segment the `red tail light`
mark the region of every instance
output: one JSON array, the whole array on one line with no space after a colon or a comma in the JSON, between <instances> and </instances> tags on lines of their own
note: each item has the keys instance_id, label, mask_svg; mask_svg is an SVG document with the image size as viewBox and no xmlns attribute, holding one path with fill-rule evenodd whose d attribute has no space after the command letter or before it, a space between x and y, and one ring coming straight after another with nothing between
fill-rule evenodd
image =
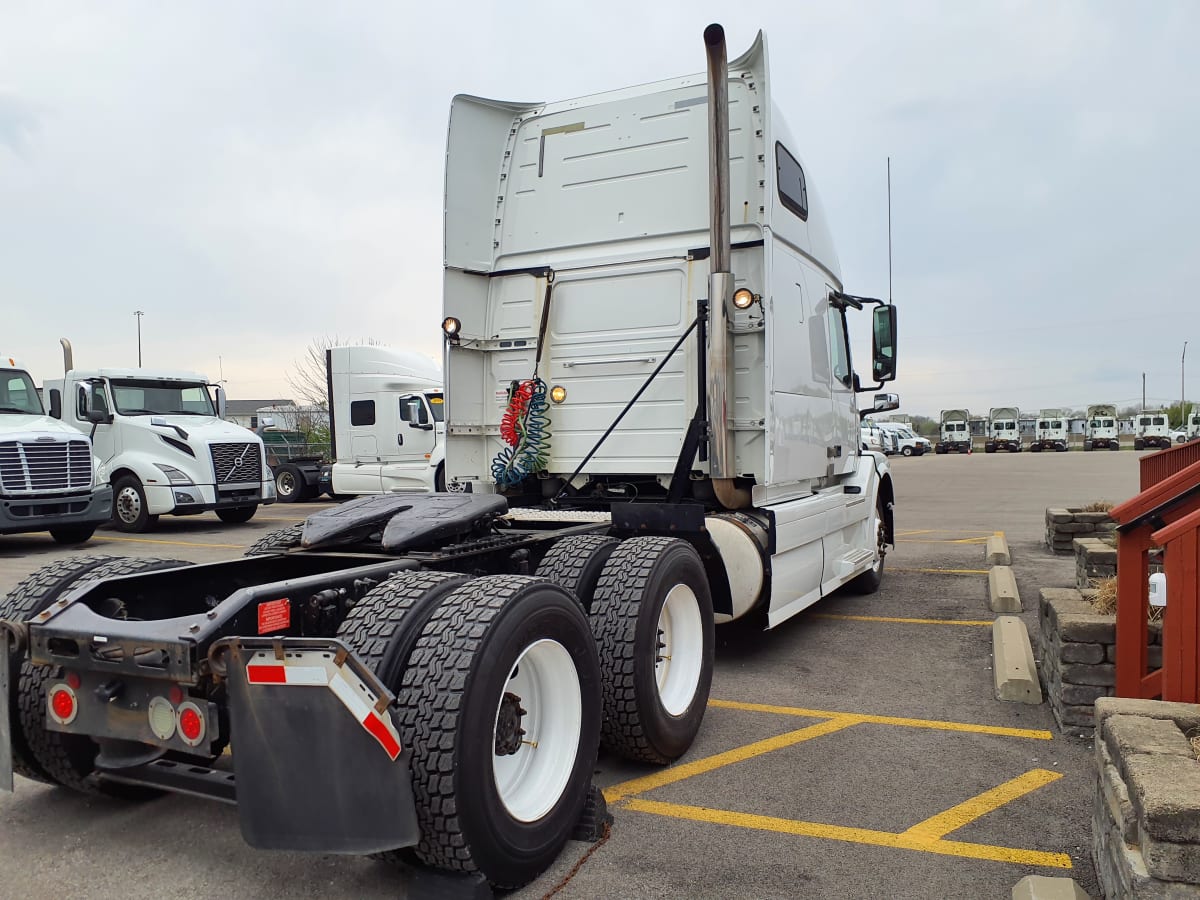
<instances>
[{"instance_id":1,"label":"red tail light","mask_svg":"<svg viewBox=\"0 0 1200 900\"><path fill-rule=\"evenodd\" d=\"M190 701L185 703L179 708L178 717L178 727L180 735L189 746L198 746L202 741L206 732L205 721L198 707Z\"/></svg>"},{"instance_id":2,"label":"red tail light","mask_svg":"<svg viewBox=\"0 0 1200 900\"><path fill-rule=\"evenodd\" d=\"M51 688L48 699L49 715L60 724L65 725L73 721L77 713L77 706L75 694L69 685L60 683Z\"/></svg>"}]
</instances>

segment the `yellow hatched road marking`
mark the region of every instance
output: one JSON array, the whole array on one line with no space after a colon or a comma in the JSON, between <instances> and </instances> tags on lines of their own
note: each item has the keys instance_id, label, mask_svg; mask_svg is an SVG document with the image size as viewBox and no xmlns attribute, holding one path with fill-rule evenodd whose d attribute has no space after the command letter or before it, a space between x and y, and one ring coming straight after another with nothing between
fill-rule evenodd
<instances>
[{"instance_id":1,"label":"yellow hatched road marking","mask_svg":"<svg viewBox=\"0 0 1200 900\"><path fill-rule=\"evenodd\" d=\"M967 858L1066 869L1072 868L1070 857L1065 854L934 839L911 835L906 832L901 834L718 810L635 798L630 798L622 805L628 809L681 819L794 835L811 837Z\"/></svg>"},{"instance_id":2,"label":"yellow hatched road marking","mask_svg":"<svg viewBox=\"0 0 1200 900\"><path fill-rule=\"evenodd\" d=\"M816 618L883 623L893 623L931 625L946 625L980 627L993 625L993 620L962 620L888 617L819 613L812 613L811 617Z\"/></svg>"},{"instance_id":3,"label":"yellow hatched road marking","mask_svg":"<svg viewBox=\"0 0 1200 900\"><path fill-rule=\"evenodd\" d=\"M144 543L180 546L203 547L212 548L245 550L247 545L235 544L212 543L195 541L179 541L151 538L132 538L109 536L93 536L92 540L100 541Z\"/></svg>"},{"instance_id":4,"label":"yellow hatched road marking","mask_svg":"<svg viewBox=\"0 0 1200 900\"><path fill-rule=\"evenodd\" d=\"M810 718L852 719L856 722L959 732L987 734L1028 739L1052 740L1053 736L1050 731L1025 729L938 720L930 720L799 708L714 699L710 699L708 706L713 707Z\"/></svg>"},{"instance_id":5,"label":"yellow hatched road marking","mask_svg":"<svg viewBox=\"0 0 1200 900\"><path fill-rule=\"evenodd\" d=\"M897 538L896 543L948 544L963 545L980 545L986 543L988 536L979 536L979 537L937 540L935 539L923 539Z\"/></svg>"},{"instance_id":6,"label":"yellow hatched road marking","mask_svg":"<svg viewBox=\"0 0 1200 900\"><path fill-rule=\"evenodd\" d=\"M1062 778L1062 773L1041 769L1035 769L980 794L943 812L929 818L906 830L903 835L907 837L929 840L939 840L954 831L1016 799Z\"/></svg>"},{"instance_id":7,"label":"yellow hatched road marking","mask_svg":"<svg viewBox=\"0 0 1200 900\"><path fill-rule=\"evenodd\" d=\"M680 781L777 750L844 729L860 722L857 716L818 714L818 718L827 718L828 720L803 728L687 763L669 768L608 787L603 792L607 803L614 803L625 798Z\"/></svg>"}]
</instances>

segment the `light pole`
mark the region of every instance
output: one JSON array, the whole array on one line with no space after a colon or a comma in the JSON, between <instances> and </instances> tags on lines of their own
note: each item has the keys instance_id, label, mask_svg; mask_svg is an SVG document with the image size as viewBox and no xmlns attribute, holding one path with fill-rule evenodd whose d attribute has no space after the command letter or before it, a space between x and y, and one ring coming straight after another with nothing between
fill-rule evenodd
<instances>
[{"instance_id":1,"label":"light pole","mask_svg":"<svg viewBox=\"0 0 1200 900\"><path fill-rule=\"evenodd\" d=\"M140 322L144 312L140 310L135 310L134 314L137 321L137 337L138 359L138 367L142 368L142 356L141 335Z\"/></svg>"},{"instance_id":2,"label":"light pole","mask_svg":"<svg viewBox=\"0 0 1200 900\"><path fill-rule=\"evenodd\" d=\"M1185 408L1186 398L1185 375L1185 366L1187 342L1185 339L1181 359L1181 402L1180 407L1181 423L1181 427L1186 428L1187 422Z\"/></svg>"}]
</instances>

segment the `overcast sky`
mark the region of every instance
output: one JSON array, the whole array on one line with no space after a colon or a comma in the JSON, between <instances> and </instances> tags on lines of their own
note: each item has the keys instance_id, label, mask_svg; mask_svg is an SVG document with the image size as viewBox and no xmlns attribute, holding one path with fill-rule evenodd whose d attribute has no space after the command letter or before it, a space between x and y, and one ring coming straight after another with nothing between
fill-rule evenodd
<instances>
[{"instance_id":1,"label":"overcast sky","mask_svg":"<svg viewBox=\"0 0 1200 900\"><path fill-rule=\"evenodd\" d=\"M285 375L315 337L369 338L438 355L441 308L441 197L445 126L450 98L459 91L518 101L559 99L703 70L701 31L710 20L725 24L732 58L748 47L760 26L769 36L774 90L828 211L849 292L887 296L885 158L892 156L895 299L900 310L900 391L905 412L934 414L942 407L1049 406L1139 402L1144 371L1151 403L1179 399L1182 342L1191 340L1188 393L1200 396L1200 254L1195 249L1200 198L1200 3L1008 2L569 3L55 3L0 0L0 351L21 355L39 381L62 371L57 337L71 337L79 365L134 365L137 309L142 310L144 364L223 373L232 398L291 396Z\"/></svg>"}]
</instances>

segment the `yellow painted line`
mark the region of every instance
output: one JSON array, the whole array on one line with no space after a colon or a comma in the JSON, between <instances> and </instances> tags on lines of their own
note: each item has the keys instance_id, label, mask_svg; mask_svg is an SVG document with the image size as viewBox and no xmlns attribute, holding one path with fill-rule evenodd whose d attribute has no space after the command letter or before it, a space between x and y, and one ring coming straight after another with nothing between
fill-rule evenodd
<instances>
[{"instance_id":1,"label":"yellow painted line","mask_svg":"<svg viewBox=\"0 0 1200 900\"><path fill-rule=\"evenodd\" d=\"M896 537L907 536L935 533L935 529L926 529L924 530L917 530L901 531L896 533Z\"/></svg>"},{"instance_id":2,"label":"yellow painted line","mask_svg":"<svg viewBox=\"0 0 1200 900\"><path fill-rule=\"evenodd\" d=\"M919 539L897 538L896 543L946 544L962 545L975 544L986 544L987 536L977 537L939 540L935 539Z\"/></svg>"},{"instance_id":3,"label":"yellow painted line","mask_svg":"<svg viewBox=\"0 0 1200 900\"><path fill-rule=\"evenodd\" d=\"M1062 778L1062 773L1041 769L1034 769L921 822L902 832L904 836L929 840L938 840L979 818L1031 792Z\"/></svg>"},{"instance_id":4,"label":"yellow painted line","mask_svg":"<svg viewBox=\"0 0 1200 900\"><path fill-rule=\"evenodd\" d=\"M631 798L622 805L627 809L680 819L792 835L819 838L966 858L1063 869L1073 868L1070 857L1065 854L923 838L902 834L726 811L635 798Z\"/></svg>"},{"instance_id":5,"label":"yellow painted line","mask_svg":"<svg viewBox=\"0 0 1200 900\"><path fill-rule=\"evenodd\" d=\"M888 617L819 613L812 613L811 617L816 618L869 622L932 625L948 625L977 627L992 626L994 620L965 620L914 618Z\"/></svg>"},{"instance_id":6,"label":"yellow painted line","mask_svg":"<svg viewBox=\"0 0 1200 900\"><path fill-rule=\"evenodd\" d=\"M840 715L813 725L660 771L611 786L604 790L605 800L610 803L689 778L847 728L858 723L860 719L856 716ZM827 718L830 714L817 714L821 718Z\"/></svg>"},{"instance_id":7,"label":"yellow painted line","mask_svg":"<svg viewBox=\"0 0 1200 900\"><path fill-rule=\"evenodd\" d=\"M894 572L909 573L936 574L965 575L987 575L989 570L979 569L926 568L915 568L891 567L890 571Z\"/></svg>"},{"instance_id":8,"label":"yellow painted line","mask_svg":"<svg viewBox=\"0 0 1200 900\"><path fill-rule=\"evenodd\" d=\"M810 718L830 718L836 721L849 718L855 722L958 732L987 734L1028 739L1052 740L1054 735L1050 731L1025 729L938 720L929 720L799 708L714 699L710 699L708 706L713 707Z\"/></svg>"},{"instance_id":9,"label":"yellow painted line","mask_svg":"<svg viewBox=\"0 0 1200 900\"><path fill-rule=\"evenodd\" d=\"M132 538L108 536L93 536L92 541L127 542L211 548L244 550L249 545L212 543L192 541L181 541L147 538Z\"/></svg>"}]
</instances>

